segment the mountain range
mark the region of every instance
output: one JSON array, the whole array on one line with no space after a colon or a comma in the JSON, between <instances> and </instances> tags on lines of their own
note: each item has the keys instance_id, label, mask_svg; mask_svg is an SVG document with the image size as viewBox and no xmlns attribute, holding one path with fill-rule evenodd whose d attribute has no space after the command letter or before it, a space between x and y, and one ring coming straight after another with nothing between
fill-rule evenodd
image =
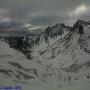
<instances>
[{"instance_id":1,"label":"mountain range","mask_svg":"<svg viewBox=\"0 0 90 90\"><path fill-rule=\"evenodd\" d=\"M61 90L77 90L75 89L89 90L90 88L90 22L88 21L79 20L71 27L72 26L67 26L62 23L59 23L55 25L48 27L42 32L41 32L37 35L33 35L27 34L21 37L9 37L1 36L0 39L0 77L3 77L1 78L0 79L0 85L14 85L21 84L24 89L22 90L37 90L39 87L39 90L51 90L49 89L56 90L60 90L61 87Z\"/></svg>"}]
</instances>

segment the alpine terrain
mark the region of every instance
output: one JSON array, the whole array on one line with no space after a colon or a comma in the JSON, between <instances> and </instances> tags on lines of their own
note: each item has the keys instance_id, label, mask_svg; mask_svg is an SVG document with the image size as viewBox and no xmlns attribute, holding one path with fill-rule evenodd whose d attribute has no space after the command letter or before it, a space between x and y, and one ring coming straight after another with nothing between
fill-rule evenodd
<instances>
[{"instance_id":1,"label":"alpine terrain","mask_svg":"<svg viewBox=\"0 0 90 90\"><path fill-rule=\"evenodd\" d=\"M21 37L5 37L1 36L0 39L0 86L6 85L11 86L20 85L22 86L22 90L77 90L75 89L82 90L90 90L90 21L87 21L79 20L71 27L72 26L67 26L62 23L59 23L55 25L49 27L45 30L37 35L38 36L32 35L32 36L28 34Z\"/></svg>"}]
</instances>

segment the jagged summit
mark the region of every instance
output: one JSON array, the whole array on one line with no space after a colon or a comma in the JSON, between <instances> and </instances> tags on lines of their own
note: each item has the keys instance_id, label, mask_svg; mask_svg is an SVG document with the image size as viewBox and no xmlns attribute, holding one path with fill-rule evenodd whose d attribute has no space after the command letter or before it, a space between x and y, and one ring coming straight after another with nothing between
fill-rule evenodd
<instances>
[{"instance_id":1,"label":"jagged summit","mask_svg":"<svg viewBox=\"0 0 90 90\"><path fill-rule=\"evenodd\" d=\"M90 22L88 21L81 20L77 20L75 24L74 23L73 27L69 26L64 25L66 24L60 23L59 23L50 27L46 28L46 30L40 35L44 34L45 37L51 37L51 38L55 36L56 36L60 35L58 36L62 35L61 36L66 32L75 31L80 33L78 34L83 34L84 32L83 31L84 27L90 25Z\"/></svg>"},{"instance_id":2,"label":"jagged summit","mask_svg":"<svg viewBox=\"0 0 90 90\"><path fill-rule=\"evenodd\" d=\"M62 23L59 23L50 27L47 27L44 32L41 33L36 40L36 42L43 41L47 42L45 43L49 42L50 38L51 38L51 39L55 37L64 35L70 28L66 26Z\"/></svg>"},{"instance_id":3,"label":"jagged summit","mask_svg":"<svg viewBox=\"0 0 90 90\"><path fill-rule=\"evenodd\" d=\"M81 27L85 26L90 25L90 22L82 20L77 20L75 24L73 26L72 31L76 31L74 30L79 28L79 26L83 26Z\"/></svg>"},{"instance_id":4,"label":"jagged summit","mask_svg":"<svg viewBox=\"0 0 90 90\"><path fill-rule=\"evenodd\" d=\"M29 35L24 37L27 39L25 39L26 41L24 42L28 42L25 44L29 44L24 46L30 46L31 49L35 44L37 45L38 44L42 44L40 43L45 42L46 45L47 43L50 44L53 42L54 42L60 38L61 39L63 39L65 37L66 39L65 35L67 35L67 36L72 34L76 32L76 33L81 34L83 34L87 31L83 28L87 27L88 29L87 25L90 25L90 23L87 21L81 20L77 20L77 22L72 26L74 27L66 26L66 25L62 23L58 23L55 25L48 27L36 37L32 36L34 37L29 36ZM9 40L9 42L12 42L12 40ZM16 38L15 39L16 41Z\"/></svg>"},{"instance_id":5,"label":"jagged summit","mask_svg":"<svg viewBox=\"0 0 90 90\"><path fill-rule=\"evenodd\" d=\"M57 34L62 35L64 33L65 25L63 23L59 23L51 27L48 27L45 31L45 33L49 36L53 37L55 35L59 35Z\"/></svg>"},{"instance_id":6,"label":"jagged summit","mask_svg":"<svg viewBox=\"0 0 90 90\"><path fill-rule=\"evenodd\" d=\"M76 23L80 25L83 25L90 24L90 22L83 20L79 20L81 19L77 20L77 22Z\"/></svg>"},{"instance_id":7,"label":"jagged summit","mask_svg":"<svg viewBox=\"0 0 90 90\"><path fill-rule=\"evenodd\" d=\"M84 34L84 32L86 32L84 28L89 26L90 24L90 22L88 21L81 20L77 20L75 24L73 26L71 30L73 32L77 32L79 34Z\"/></svg>"}]
</instances>

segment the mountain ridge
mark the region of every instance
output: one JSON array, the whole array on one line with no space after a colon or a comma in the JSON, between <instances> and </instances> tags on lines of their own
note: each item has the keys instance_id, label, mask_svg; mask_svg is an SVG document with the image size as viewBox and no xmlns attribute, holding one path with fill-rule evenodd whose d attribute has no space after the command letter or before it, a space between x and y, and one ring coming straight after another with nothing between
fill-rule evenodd
<instances>
[{"instance_id":1,"label":"mountain ridge","mask_svg":"<svg viewBox=\"0 0 90 90\"><path fill-rule=\"evenodd\" d=\"M73 86L79 87L83 87L83 85L86 87L90 87L89 83L90 77L90 25L88 22L79 20L72 26L74 27L69 27L62 24L57 24L51 27L47 28L44 32L39 35L39 37L32 37L28 35L18 41L19 39L15 39L12 41L16 40L13 44L14 46L15 42L20 43L21 40L22 42L21 46L18 47L20 48L11 47L13 48L10 47L12 43L10 43L6 44L4 40L0 41L0 47L3 52L3 55L1 51L0 53L0 59L1 61L4 60L2 65L0 66L1 68L0 73L6 75L14 84L15 82L13 81L15 81L20 84L24 83L24 87L26 82L27 84L28 82L29 88L33 86L31 85L38 87L58 87L59 89L63 87L75 87ZM9 50L9 52L6 52L6 50ZM5 66L5 65L9 67L8 68L6 67ZM38 42L37 40L39 38ZM47 41L45 40L46 38L47 40Z\"/></svg>"}]
</instances>

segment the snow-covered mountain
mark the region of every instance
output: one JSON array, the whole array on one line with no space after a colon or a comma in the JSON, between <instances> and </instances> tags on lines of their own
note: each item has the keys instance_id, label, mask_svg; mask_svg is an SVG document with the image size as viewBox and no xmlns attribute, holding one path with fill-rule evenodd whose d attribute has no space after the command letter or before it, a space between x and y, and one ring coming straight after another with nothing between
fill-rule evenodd
<instances>
[{"instance_id":1,"label":"snow-covered mountain","mask_svg":"<svg viewBox=\"0 0 90 90\"><path fill-rule=\"evenodd\" d=\"M77 90L75 89L89 90L90 88L90 22L81 20L79 20L72 26L74 27L66 26L63 24L57 24L51 27L49 27L37 37L33 38L29 36L25 36L22 40L21 48L12 48L10 47L12 43L7 44L5 38L5 41L3 40L0 41L0 63L1 61L0 68L0 77L3 77L1 78L0 79L0 85L14 85L18 84L22 85L23 90L38 90L36 89L43 90L51 90L49 89L56 90ZM7 42L10 41L9 39Z\"/></svg>"}]
</instances>

